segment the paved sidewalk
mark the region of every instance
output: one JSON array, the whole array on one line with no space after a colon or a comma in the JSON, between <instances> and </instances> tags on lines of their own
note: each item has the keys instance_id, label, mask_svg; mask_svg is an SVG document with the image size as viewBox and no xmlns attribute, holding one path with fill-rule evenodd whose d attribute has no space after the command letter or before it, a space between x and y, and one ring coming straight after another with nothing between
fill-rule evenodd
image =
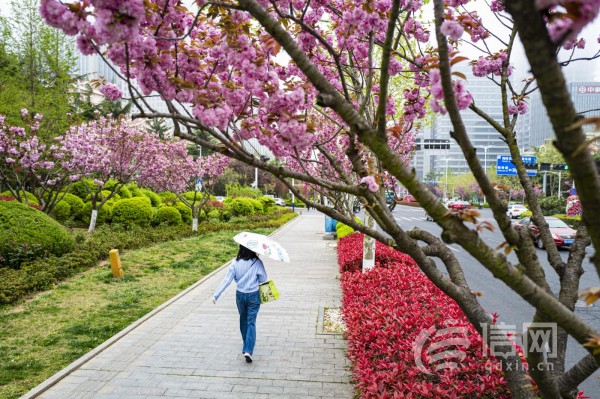
<instances>
[{"instance_id":1,"label":"paved sidewalk","mask_svg":"<svg viewBox=\"0 0 600 399\"><path fill-rule=\"evenodd\" d=\"M285 264L263 258L270 279L274 280L281 295L278 301L261 306L257 322L257 341L252 365L245 363L241 351L241 342L235 298L235 282L228 288L215 306L210 298L227 270L223 268L152 316L104 350L91 358L47 390L35 396L44 383L22 398L65 399L81 399L234 398L353 398L353 388L350 382L349 362L345 358L345 342L338 336L323 334L318 322L323 306L340 306L340 293L334 241L323 240L324 216L313 210L297 218L272 236L287 249L292 261Z\"/></svg>"}]
</instances>

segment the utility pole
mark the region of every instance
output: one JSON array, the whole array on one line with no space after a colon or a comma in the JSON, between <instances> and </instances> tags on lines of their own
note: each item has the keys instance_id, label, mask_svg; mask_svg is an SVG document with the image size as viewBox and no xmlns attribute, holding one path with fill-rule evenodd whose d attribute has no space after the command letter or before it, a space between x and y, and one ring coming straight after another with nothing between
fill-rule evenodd
<instances>
[{"instance_id":1,"label":"utility pole","mask_svg":"<svg viewBox=\"0 0 600 399\"><path fill-rule=\"evenodd\" d=\"M559 171L558 188L557 193L557 197L560 198L561 196L561 172Z\"/></svg>"}]
</instances>

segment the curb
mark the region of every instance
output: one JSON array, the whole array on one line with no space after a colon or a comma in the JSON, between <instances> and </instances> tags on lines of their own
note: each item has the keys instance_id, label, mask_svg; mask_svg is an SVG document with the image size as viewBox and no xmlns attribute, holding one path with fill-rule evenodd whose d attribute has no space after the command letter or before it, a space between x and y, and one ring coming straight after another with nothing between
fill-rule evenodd
<instances>
[{"instance_id":1,"label":"curb","mask_svg":"<svg viewBox=\"0 0 600 399\"><path fill-rule=\"evenodd\" d=\"M233 258L217 268L186 289L140 318L104 342L65 367L20 397L18 399L34 399L55 385L74 371L78 369L90 360L117 342L153 316L165 309L202 284L219 272L233 261ZM269 235L271 236L290 226L302 216L300 214L283 225Z\"/></svg>"}]
</instances>

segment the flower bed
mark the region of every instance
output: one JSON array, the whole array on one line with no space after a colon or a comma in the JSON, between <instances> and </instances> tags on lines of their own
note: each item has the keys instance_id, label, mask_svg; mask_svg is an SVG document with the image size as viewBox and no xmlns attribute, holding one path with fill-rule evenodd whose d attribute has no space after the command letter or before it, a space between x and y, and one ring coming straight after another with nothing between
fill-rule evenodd
<instances>
[{"instance_id":1,"label":"flower bed","mask_svg":"<svg viewBox=\"0 0 600 399\"><path fill-rule=\"evenodd\" d=\"M483 345L481 337L470 324L456 303L449 298L429 281L410 257L377 242L376 257L376 268L365 273L359 273L362 257L362 234L355 233L341 240L338 245L338 261L340 269L343 294L342 309L347 328L348 356L353 364L353 374L358 392L362 398L460 398L465 397L498 398L511 397L496 358L483 356ZM464 339L451 346L447 344L437 350L434 345L448 338L458 338L452 331L442 335L440 329L458 326L462 329ZM435 354L454 348L464 354L464 358L448 356L436 359ZM430 335L433 346L425 347Z\"/></svg>"}]
</instances>

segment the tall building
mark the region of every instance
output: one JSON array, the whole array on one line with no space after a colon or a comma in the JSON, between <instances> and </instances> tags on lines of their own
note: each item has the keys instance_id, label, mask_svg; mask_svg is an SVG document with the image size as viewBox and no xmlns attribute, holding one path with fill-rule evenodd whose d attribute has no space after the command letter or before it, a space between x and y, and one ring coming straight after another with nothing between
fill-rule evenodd
<instances>
[{"instance_id":1,"label":"tall building","mask_svg":"<svg viewBox=\"0 0 600 399\"><path fill-rule=\"evenodd\" d=\"M568 88L574 105L577 112L581 113L582 117L589 118L589 117L600 116L600 82L586 81L575 82L568 83ZM541 96L537 90L531 97L531 125L530 129L531 133L531 145L537 147L542 145L545 141L554 138L554 132L546 111L541 99ZM585 125L584 130L589 133L595 127L592 125Z\"/></svg>"},{"instance_id":2,"label":"tall building","mask_svg":"<svg viewBox=\"0 0 600 399\"><path fill-rule=\"evenodd\" d=\"M477 155L483 167L489 169L491 165L495 165L497 157L501 155L510 155L508 147L502 139L500 135L487 121L469 109L461 111L462 120L473 146L477 148ZM453 128L448 115L436 117L433 128L433 139L449 139L451 143L450 148L445 155L433 157L433 168L435 172L443 181L446 174L462 174L469 171L464 155L456 142L449 136ZM472 94L475 105L495 120L502 124L503 117L500 87L488 78L478 78L473 76L470 68L463 68L458 69L467 76L467 90ZM516 128L517 142L522 153L529 149L529 114L518 116Z\"/></svg>"}]
</instances>

